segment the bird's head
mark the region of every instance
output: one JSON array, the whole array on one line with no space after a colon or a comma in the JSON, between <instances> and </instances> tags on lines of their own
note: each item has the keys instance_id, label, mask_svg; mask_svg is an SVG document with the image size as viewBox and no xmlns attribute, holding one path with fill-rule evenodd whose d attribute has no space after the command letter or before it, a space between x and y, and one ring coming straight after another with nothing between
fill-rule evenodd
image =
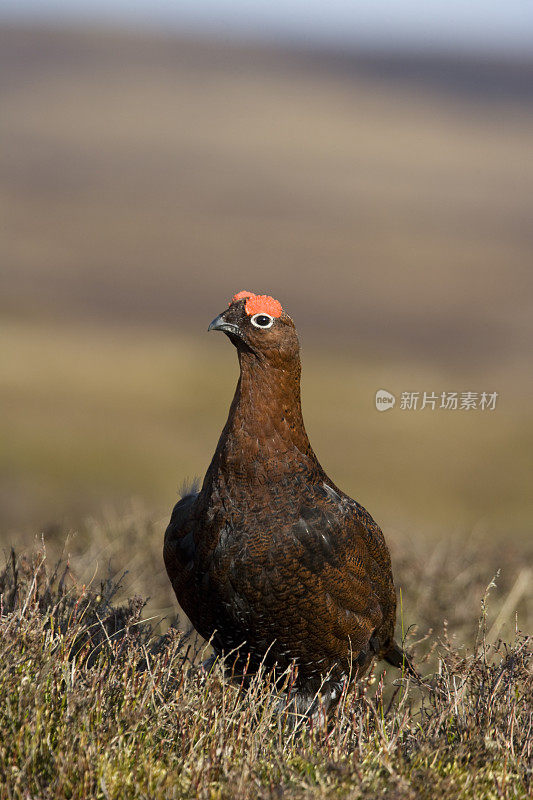
<instances>
[{"instance_id":1,"label":"bird's head","mask_svg":"<svg viewBox=\"0 0 533 800\"><path fill-rule=\"evenodd\" d=\"M268 295L257 295L248 291L241 291L232 297L227 308L212 321L208 329L224 332L236 347L240 355L246 353L278 364L298 358L299 344L294 324L279 302Z\"/></svg>"}]
</instances>

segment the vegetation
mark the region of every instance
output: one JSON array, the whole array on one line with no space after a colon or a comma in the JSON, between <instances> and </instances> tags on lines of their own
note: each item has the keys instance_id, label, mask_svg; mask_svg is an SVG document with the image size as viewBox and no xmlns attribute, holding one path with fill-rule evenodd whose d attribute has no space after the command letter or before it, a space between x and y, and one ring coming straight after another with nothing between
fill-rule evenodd
<instances>
[{"instance_id":1,"label":"vegetation","mask_svg":"<svg viewBox=\"0 0 533 800\"><path fill-rule=\"evenodd\" d=\"M11 552L0 578L0 798L61 798L186 797L212 798L345 797L527 798L533 788L533 680L531 670L531 640L511 625L508 645L498 637L516 607L527 623L527 571L501 549L484 554L481 567L475 542L456 541L415 558L396 559L402 594L401 624L407 634L407 644L424 676L424 686L417 686L392 668L371 678L343 697L334 718L296 724L282 708L268 675L261 675L245 687L231 682L218 664L208 676L197 666L207 650L174 618L165 630L139 596L123 602L123 591L113 576L91 586L81 584L74 568L60 559L51 570L44 548L20 557ZM482 575L496 558L514 578L483 587ZM420 614L418 632L408 631L407 608ZM442 619L443 607L452 613L447 625L430 631L429 624ZM136 526L139 543L147 527L138 519ZM482 609L478 626L475 612Z\"/></svg>"}]
</instances>

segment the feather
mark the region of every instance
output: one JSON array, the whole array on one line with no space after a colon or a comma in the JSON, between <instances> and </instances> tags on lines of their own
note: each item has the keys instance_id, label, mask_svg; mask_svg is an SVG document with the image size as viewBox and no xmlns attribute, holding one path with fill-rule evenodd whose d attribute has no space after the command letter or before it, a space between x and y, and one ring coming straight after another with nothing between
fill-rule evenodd
<instances>
[{"instance_id":1,"label":"feather","mask_svg":"<svg viewBox=\"0 0 533 800\"><path fill-rule=\"evenodd\" d=\"M164 555L167 571L180 604L199 633L213 644L216 654L232 653L239 667L252 673L262 665L283 671L297 663L293 690L302 702L320 690L332 705L340 695L339 687L367 673L375 658L384 658L399 668L407 661L393 638L396 615L396 598L389 552L380 528L364 508L341 491L324 472L307 438L301 410L299 343L294 323L276 300L246 291L235 294L227 309L214 320L210 329L224 331L237 349L241 372L229 414L201 488L198 483L184 485L165 535Z\"/></svg>"}]
</instances>

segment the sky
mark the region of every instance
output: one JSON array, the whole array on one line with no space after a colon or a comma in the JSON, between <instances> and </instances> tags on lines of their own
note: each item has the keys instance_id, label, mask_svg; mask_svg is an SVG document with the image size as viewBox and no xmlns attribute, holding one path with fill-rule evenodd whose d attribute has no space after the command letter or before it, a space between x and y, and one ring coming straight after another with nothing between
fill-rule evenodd
<instances>
[{"instance_id":1,"label":"sky","mask_svg":"<svg viewBox=\"0 0 533 800\"><path fill-rule=\"evenodd\" d=\"M5 17L67 22L80 19L96 22L110 22L122 25L198 31L233 36L255 37L317 44L364 45L399 48L434 49L533 55L533 0L371 0L364 2L357 0L0 0L0 16Z\"/></svg>"}]
</instances>

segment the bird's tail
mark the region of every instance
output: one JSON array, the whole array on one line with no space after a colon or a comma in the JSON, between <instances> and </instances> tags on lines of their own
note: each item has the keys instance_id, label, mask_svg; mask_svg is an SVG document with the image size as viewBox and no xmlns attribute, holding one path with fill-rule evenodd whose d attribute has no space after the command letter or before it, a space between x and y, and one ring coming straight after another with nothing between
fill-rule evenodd
<instances>
[{"instance_id":1,"label":"bird's tail","mask_svg":"<svg viewBox=\"0 0 533 800\"><path fill-rule=\"evenodd\" d=\"M394 667L401 669L409 674L419 683L423 683L422 679L409 657L396 641L392 640L392 641L388 649L383 653L382 658Z\"/></svg>"}]
</instances>

